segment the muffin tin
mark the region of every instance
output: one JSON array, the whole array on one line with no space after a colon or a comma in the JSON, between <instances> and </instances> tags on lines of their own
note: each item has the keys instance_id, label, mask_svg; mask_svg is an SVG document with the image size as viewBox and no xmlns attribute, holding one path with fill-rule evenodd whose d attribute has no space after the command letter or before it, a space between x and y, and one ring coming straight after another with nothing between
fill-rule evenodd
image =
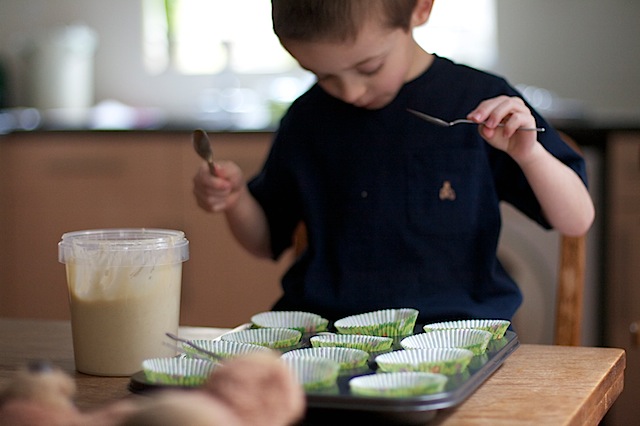
<instances>
[{"instance_id":1,"label":"muffin tin","mask_svg":"<svg viewBox=\"0 0 640 426\"><path fill-rule=\"evenodd\" d=\"M337 377L336 384L328 388L310 389L306 390L307 402L307 414L303 425L322 425L338 421L372 425L379 424L391 425L398 424L423 424L434 418L439 410L456 406L469 397L489 377L494 373L519 345L518 336L508 329L503 338L490 341L483 355L475 355L467 367L459 373L447 375L447 381L443 391L432 394L402 397L364 396L352 393L348 382L353 378L375 373L379 370L374 357L389 351L371 352L365 366L352 370L341 370ZM160 388L157 384L148 383L142 375L133 375L129 387L132 392L141 393ZM393 337L393 344L391 350L403 350L399 342L408 335ZM292 349L309 348L311 344L308 336ZM415 325L413 334L425 333L421 325ZM335 328L330 324L328 331L336 332ZM251 324L247 324L245 328L250 329Z\"/></svg>"}]
</instances>

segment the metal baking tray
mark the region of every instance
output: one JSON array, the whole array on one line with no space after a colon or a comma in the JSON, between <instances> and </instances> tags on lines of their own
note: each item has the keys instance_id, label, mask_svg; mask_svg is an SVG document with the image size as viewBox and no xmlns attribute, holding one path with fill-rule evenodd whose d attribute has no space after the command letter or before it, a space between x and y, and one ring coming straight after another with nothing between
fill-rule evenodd
<instances>
[{"instance_id":1,"label":"metal baking tray","mask_svg":"<svg viewBox=\"0 0 640 426\"><path fill-rule=\"evenodd\" d=\"M310 392L306 393L307 411L302 425L325 425L335 422L355 421L359 424L378 425L423 425L436 417L437 411L459 405L478 389L502 364L517 348L520 344L516 333L508 330L502 339L490 341L485 354L473 357L466 371L450 376L444 391L436 394L400 398L359 396L350 394L348 382L351 378L362 375L375 373L377 369L374 359L377 354L372 354L366 367L344 372L339 375L336 386L326 390ZM135 393L146 393L159 389L165 389L170 386L149 383L142 372L132 375L129 385L129 390ZM304 336L303 341L296 348L309 347L309 336ZM401 349L397 338L393 346L394 350ZM416 326L415 333L422 332L420 327Z\"/></svg>"},{"instance_id":2,"label":"metal baking tray","mask_svg":"<svg viewBox=\"0 0 640 426\"><path fill-rule=\"evenodd\" d=\"M368 368L355 374L343 374L338 377L337 386L325 392L307 392L307 412L303 425L324 425L337 421L356 421L360 424L382 424L386 425L401 424L405 425L424 424L434 418L439 410L456 406L464 401L494 373L519 345L518 336L513 332L508 330L502 339L490 341L486 354L474 357L465 372L450 376L444 391L436 394L401 398L353 396L349 391L348 380L355 376L374 373L376 369L375 362L369 362Z\"/></svg>"}]
</instances>

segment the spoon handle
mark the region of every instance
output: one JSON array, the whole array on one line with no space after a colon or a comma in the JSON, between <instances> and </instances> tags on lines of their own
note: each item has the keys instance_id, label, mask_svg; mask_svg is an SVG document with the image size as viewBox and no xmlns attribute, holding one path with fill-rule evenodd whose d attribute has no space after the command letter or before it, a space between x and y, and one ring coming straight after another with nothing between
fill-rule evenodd
<instances>
[{"instance_id":1,"label":"spoon handle","mask_svg":"<svg viewBox=\"0 0 640 426\"><path fill-rule=\"evenodd\" d=\"M167 332L165 335L175 341L187 344L187 345L208 356L219 361L220 361L224 358L219 355L205 349L196 344L195 344L190 341L186 339L181 338L171 333Z\"/></svg>"},{"instance_id":2,"label":"spoon handle","mask_svg":"<svg viewBox=\"0 0 640 426\"><path fill-rule=\"evenodd\" d=\"M212 159L208 159L210 160L207 160L208 168L209 166L209 171L212 176L217 176L217 172L216 172L214 164Z\"/></svg>"}]
</instances>

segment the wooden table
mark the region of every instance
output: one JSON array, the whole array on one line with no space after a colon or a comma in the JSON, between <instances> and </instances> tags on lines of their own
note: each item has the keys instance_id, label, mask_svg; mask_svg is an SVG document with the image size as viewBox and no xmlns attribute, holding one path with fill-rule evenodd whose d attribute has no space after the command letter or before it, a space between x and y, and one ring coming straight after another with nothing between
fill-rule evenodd
<instances>
[{"instance_id":1,"label":"wooden table","mask_svg":"<svg viewBox=\"0 0 640 426\"><path fill-rule=\"evenodd\" d=\"M624 350L612 348L568 347L523 344L505 361L502 367L462 404L457 407L440 411L430 425L514 425L523 424L542 425L597 425L622 391L626 359ZM90 409L124 397L137 397L128 391L129 378L96 377L75 372L74 367L70 323L65 321L53 321L0 319L0 389L8 382L13 372L31 360L47 360L62 368L75 378L78 388L77 405L82 409ZM223 333L226 329L182 327L180 333L184 337L198 337L213 338Z\"/></svg>"}]
</instances>

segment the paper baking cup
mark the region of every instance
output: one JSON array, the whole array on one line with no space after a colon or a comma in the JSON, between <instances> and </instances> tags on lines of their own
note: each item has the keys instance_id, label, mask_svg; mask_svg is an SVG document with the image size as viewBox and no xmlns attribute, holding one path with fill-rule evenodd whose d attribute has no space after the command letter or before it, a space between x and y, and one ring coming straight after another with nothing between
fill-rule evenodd
<instances>
[{"instance_id":1,"label":"paper baking cup","mask_svg":"<svg viewBox=\"0 0 640 426\"><path fill-rule=\"evenodd\" d=\"M313 347L294 350L287 352L282 355L282 358L320 358L329 359L338 363L341 370L346 370L361 367L365 365L369 356L368 352L358 349L335 347Z\"/></svg>"},{"instance_id":2,"label":"paper baking cup","mask_svg":"<svg viewBox=\"0 0 640 426\"><path fill-rule=\"evenodd\" d=\"M483 330L467 329L451 329L447 330L440 330L422 333L407 337L401 340L400 345L405 349L436 348L462 348L471 350L476 355L484 354L492 337L491 333Z\"/></svg>"},{"instance_id":3,"label":"paper baking cup","mask_svg":"<svg viewBox=\"0 0 640 426\"><path fill-rule=\"evenodd\" d=\"M338 320L333 324L339 333L348 334L357 334L381 336L404 336L412 334L418 315L418 311L410 308L405 308L401 309L388 309L350 316Z\"/></svg>"},{"instance_id":4,"label":"paper baking cup","mask_svg":"<svg viewBox=\"0 0 640 426\"><path fill-rule=\"evenodd\" d=\"M313 347L340 347L358 349L370 352L379 352L391 349L394 340L390 337L374 336L351 334L322 333L310 338L310 342Z\"/></svg>"},{"instance_id":5,"label":"paper baking cup","mask_svg":"<svg viewBox=\"0 0 640 426\"><path fill-rule=\"evenodd\" d=\"M144 360L142 364L142 368L145 376L148 381L155 384L187 386L200 386L206 381L215 367L219 364L203 359L167 357L165 358L155 358Z\"/></svg>"},{"instance_id":6,"label":"paper baking cup","mask_svg":"<svg viewBox=\"0 0 640 426\"><path fill-rule=\"evenodd\" d=\"M231 358L235 356L243 355L258 352L267 352L271 350L264 346L253 344L230 341L203 339L197 339L195 340L191 340L192 343L202 348L223 358ZM207 357L207 355L190 346L185 343L182 343L182 348L188 357L192 358L203 357Z\"/></svg>"},{"instance_id":7,"label":"paper baking cup","mask_svg":"<svg viewBox=\"0 0 640 426\"><path fill-rule=\"evenodd\" d=\"M301 331L285 328L259 328L257 329L247 329L222 335L220 340L227 341L233 341L243 343L250 343L274 349L288 348L297 344L300 342L302 335Z\"/></svg>"},{"instance_id":8,"label":"paper baking cup","mask_svg":"<svg viewBox=\"0 0 640 426\"><path fill-rule=\"evenodd\" d=\"M468 320L449 321L428 324L423 327L424 331L428 332L436 330L455 329L467 328L484 330L492 333L492 339L501 339L504 335L510 324L510 321L506 320L490 319L472 319Z\"/></svg>"},{"instance_id":9,"label":"paper baking cup","mask_svg":"<svg viewBox=\"0 0 640 426\"><path fill-rule=\"evenodd\" d=\"M353 394L363 396L396 397L407 397L431 394L442 392L448 380L447 376L441 374L422 372L396 372L392 373L381 373L362 376L352 378L349 382L350 389Z\"/></svg>"},{"instance_id":10,"label":"paper baking cup","mask_svg":"<svg viewBox=\"0 0 640 426\"><path fill-rule=\"evenodd\" d=\"M411 371L438 373L448 375L452 375L460 373L466 369L474 355L471 350L459 348L430 348L428 349L401 350L379 355L374 359L377 364L380 371L385 372L413 372Z\"/></svg>"},{"instance_id":11,"label":"paper baking cup","mask_svg":"<svg viewBox=\"0 0 640 426\"><path fill-rule=\"evenodd\" d=\"M334 386L337 382L337 378L340 368L340 364L330 359L322 358L312 358L296 357L284 358L283 356L282 360L305 390L306 391L322 390Z\"/></svg>"},{"instance_id":12,"label":"paper baking cup","mask_svg":"<svg viewBox=\"0 0 640 426\"><path fill-rule=\"evenodd\" d=\"M254 326L264 328L289 328L297 330L303 333L312 333L326 331L329 321L319 315L313 313L298 311L270 311L257 314L251 317L251 321Z\"/></svg>"}]
</instances>

